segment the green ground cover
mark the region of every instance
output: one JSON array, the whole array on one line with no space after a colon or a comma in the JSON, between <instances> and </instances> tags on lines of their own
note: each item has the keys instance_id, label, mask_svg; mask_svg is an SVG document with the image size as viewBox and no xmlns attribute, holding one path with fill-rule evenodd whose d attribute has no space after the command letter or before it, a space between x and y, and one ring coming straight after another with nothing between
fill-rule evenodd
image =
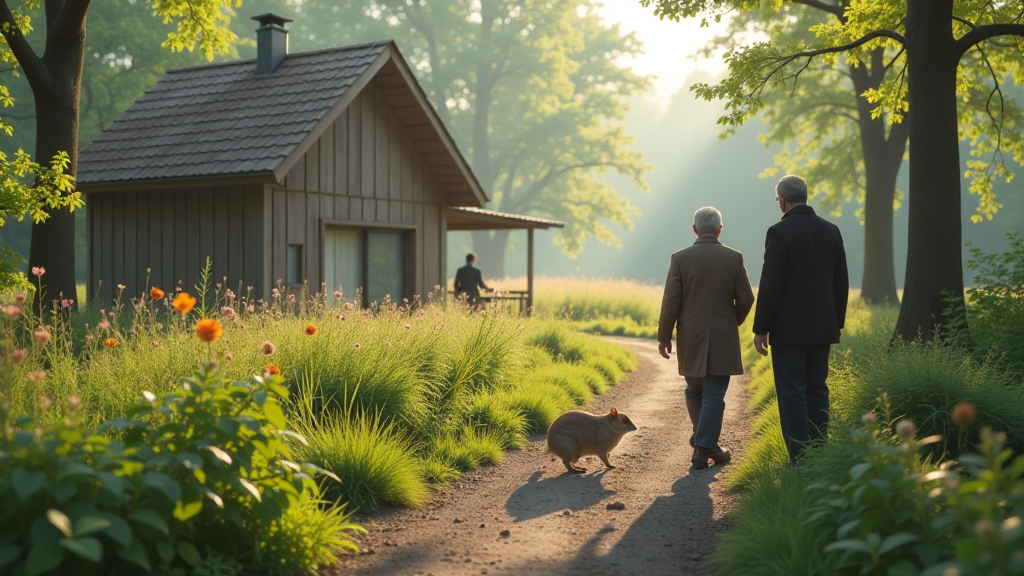
<instances>
[{"instance_id":1,"label":"green ground cover","mask_svg":"<svg viewBox=\"0 0 1024 576\"><path fill-rule=\"evenodd\" d=\"M639 364L631 350L581 333L563 319L529 320L501 312L472 313L456 303L385 304L368 311L331 297L293 298L284 293L262 302L211 289L187 314L176 311L169 294L128 296L106 308L34 319L26 302L9 302L0 318L0 398L5 426L0 455L0 572L128 574L147 568L154 573L281 574L315 571L349 548L350 516L386 506L422 506L436 488L479 466L500 462L505 450L522 446L530 434L543 431L560 412L581 405L621 380Z\"/></svg>"}]
</instances>

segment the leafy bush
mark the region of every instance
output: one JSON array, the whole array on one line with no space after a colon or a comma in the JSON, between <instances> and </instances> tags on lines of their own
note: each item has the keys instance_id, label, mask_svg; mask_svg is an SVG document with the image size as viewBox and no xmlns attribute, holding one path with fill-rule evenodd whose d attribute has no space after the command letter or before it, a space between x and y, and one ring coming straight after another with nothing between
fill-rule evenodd
<instances>
[{"instance_id":1,"label":"leafy bush","mask_svg":"<svg viewBox=\"0 0 1024 576\"><path fill-rule=\"evenodd\" d=\"M992 349L1004 356L1009 365L1019 374L1024 375L1024 348L1020 344L1024 339L1024 236L1012 232L1007 235L1011 250L1002 254L987 254L976 248L971 248L972 258L966 264L974 274L974 286L967 289L968 317L972 338L984 350Z\"/></svg>"},{"instance_id":2,"label":"leafy bush","mask_svg":"<svg viewBox=\"0 0 1024 576\"><path fill-rule=\"evenodd\" d=\"M174 392L159 398L148 392L145 402L132 407L125 418L108 422L102 429L117 432L115 441L76 423L60 421L38 430L32 417L22 416L9 423L7 411L0 413L4 432L0 439L0 554L0 567L32 576L57 569L73 574L134 574L140 571L166 573L204 566L202 554L195 544L197 531L208 522L228 522L240 526L266 525L280 518L303 494L316 492L315 465L293 463L287 437L299 437L287 430L281 403L289 395L280 378L233 382L221 379L209 365ZM73 409L79 402L69 398Z\"/></svg>"}]
</instances>

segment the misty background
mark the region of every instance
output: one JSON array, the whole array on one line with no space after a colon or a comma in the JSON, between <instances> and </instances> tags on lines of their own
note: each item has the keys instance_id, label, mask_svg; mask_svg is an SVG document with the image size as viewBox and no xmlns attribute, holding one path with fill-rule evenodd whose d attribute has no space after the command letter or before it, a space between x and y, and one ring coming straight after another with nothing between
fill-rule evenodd
<instances>
[{"instance_id":1,"label":"misty background","mask_svg":"<svg viewBox=\"0 0 1024 576\"><path fill-rule=\"evenodd\" d=\"M725 140L719 139L720 127L715 123L723 111L720 103L697 100L688 87L699 82L711 82L720 79L699 71L686 77L683 88L674 94L665 108L648 96L633 102L627 126L636 146L655 167L646 177L651 191L646 194L624 178L608 178L642 213L632 230L612 225L612 230L622 242L622 248L605 246L589 238L585 251L576 260L565 256L556 248L547 249L557 231L536 231L535 273L551 276L575 275L634 279L663 284L672 252L690 245L695 238L690 228L694 211L709 204L722 211L724 226L720 241L744 253L747 270L754 285L759 281L766 230L782 216L775 201L774 184L782 175L760 178L761 171L772 166L778 146L766 147L756 139L764 126L753 121ZM986 252L1004 252L1008 247L1007 232L1024 233L1024 175L1009 183L997 182L995 189L1004 206L992 220L974 224L970 219L977 207L977 197L969 194L967 180L963 181L962 221L963 239ZM852 287L859 287L863 276L864 230L855 214L860 204L844 204L841 217L830 216L819 210L819 214L839 224L844 238ZM902 289L906 263L908 206L906 197L894 216L894 255L897 286ZM506 265L510 278L526 275L526 232L515 232ZM468 233L449 233L448 258L449 276L464 263L465 254L473 249ZM897 184L905 193L908 188L907 165L904 161ZM970 251L964 247L965 282L974 278L966 267ZM961 142L961 164L967 161L969 148ZM486 275L488 263L481 261L477 264Z\"/></svg>"}]
</instances>

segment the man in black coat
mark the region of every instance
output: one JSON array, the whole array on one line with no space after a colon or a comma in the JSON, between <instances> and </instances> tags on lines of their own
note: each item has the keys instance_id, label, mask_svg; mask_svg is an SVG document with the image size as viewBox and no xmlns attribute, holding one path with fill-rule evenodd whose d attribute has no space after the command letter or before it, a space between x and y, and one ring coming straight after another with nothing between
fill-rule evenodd
<instances>
[{"instance_id":1,"label":"man in black coat","mask_svg":"<svg viewBox=\"0 0 1024 576\"><path fill-rule=\"evenodd\" d=\"M466 255L466 265L458 269L454 281L454 291L457 296L466 295L468 303L474 306L478 304L480 297L479 289L492 290L483 282L481 271L474 266L476 259L475 254L471 253Z\"/></svg>"},{"instance_id":2,"label":"man in black coat","mask_svg":"<svg viewBox=\"0 0 1024 576\"><path fill-rule=\"evenodd\" d=\"M845 250L839 227L816 215L812 208L806 205L808 194L806 182L797 176L787 175L776 185L777 201L784 216L767 233L764 261L757 298L753 328L755 348L766 357L770 345L783 436L791 459L799 458L806 444L824 437L828 424L829 392L826 384L830 346L840 341L840 331L844 326L849 287Z\"/></svg>"}]
</instances>

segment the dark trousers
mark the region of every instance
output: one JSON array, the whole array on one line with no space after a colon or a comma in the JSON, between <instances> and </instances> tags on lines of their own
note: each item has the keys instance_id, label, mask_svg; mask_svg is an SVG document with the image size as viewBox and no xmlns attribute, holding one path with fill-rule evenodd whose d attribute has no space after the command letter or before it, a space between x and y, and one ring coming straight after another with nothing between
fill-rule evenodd
<instances>
[{"instance_id":1,"label":"dark trousers","mask_svg":"<svg viewBox=\"0 0 1024 576\"><path fill-rule=\"evenodd\" d=\"M826 384L830 343L800 346L774 345L770 346L783 437L791 460L797 460L808 443L823 438L827 431L829 403L829 391Z\"/></svg>"}]
</instances>

